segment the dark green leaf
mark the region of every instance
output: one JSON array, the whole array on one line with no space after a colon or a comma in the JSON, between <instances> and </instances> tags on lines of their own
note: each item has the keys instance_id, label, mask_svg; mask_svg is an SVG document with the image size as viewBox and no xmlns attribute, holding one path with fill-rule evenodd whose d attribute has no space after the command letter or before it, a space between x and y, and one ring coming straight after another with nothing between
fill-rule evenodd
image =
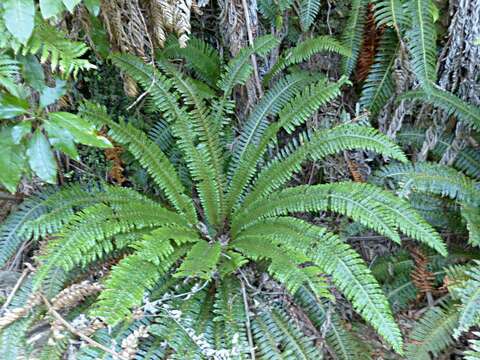
<instances>
[{"instance_id":1,"label":"dark green leaf","mask_svg":"<svg viewBox=\"0 0 480 360\"><path fill-rule=\"evenodd\" d=\"M24 56L19 57L20 62L22 65L22 75L25 81L32 87L36 90L40 92L45 88L45 77L42 65L40 63L36 57L32 55Z\"/></svg>"},{"instance_id":2,"label":"dark green leaf","mask_svg":"<svg viewBox=\"0 0 480 360\"><path fill-rule=\"evenodd\" d=\"M27 101L16 97L12 95L8 94L2 94L0 98L0 119L10 119L23 114L27 112L29 105Z\"/></svg>"},{"instance_id":3,"label":"dark green leaf","mask_svg":"<svg viewBox=\"0 0 480 360\"><path fill-rule=\"evenodd\" d=\"M59 14L63 11L64 7L63 8L62 0L40 0L40 8L42 16L45 19L55 16Z\"/></svg>"},{"instance_id":4,"label":"dark green leaf","mask_svg":"<svg viewBox=\"0 0 480 360\"><path fill-rule=\"evenodd\" d=\"M49 140L52 146L56 149L66 154L75 160L79 160L79 156L74 142L74 138L70 132L64 128L54 123L47 121L44 126L45 129L48 134Z\"/></svg>"},{"instance_id":5,"label":"dark green leaf","mask_svg":"<svg viewBox=\"0 0 480 360\"><path fill-rule=\"evenodd\" d=\"M31 132L31 126L32 126L30 121L23 121L13 127L11 131L11 133L12 139L15 144L19 144L24 136L29 133Z\"/></svg>"},{"instance_id":6,"label":"dark green leaf","mask_svg":"<svg viewBox=\"0 0 480 360\"><path fill-rule=\"evenodd\" d=\"M95 127L85 120L73 114L65 112L56 112L49 114L50 123L66 129L68 130L75 140L77 142L85 145L94 146L102 148L110 148L112 145L109 140L102 136L96 134Z\"/></svg>"},{"instance_id":7,"label":"dark green leaf","mask_svg":"<svg viewBox=\"0 0 480 360\"><path fill-rule=\"evenodd\" d=\"M57 183L56 182L57 165L49 143L44 134L38 129L37 129L30 140L27 151L27 154L30 167L36 175L46 182L53 184Z\"/></svg>"},{"instance_id":8,"label":"dark green leaf","mask_svg":"<svg viewBox=\"0 0 480 360\"><path fill-rule=\"evenodd\" d=\"M14 144L11 133L11 128L5 128L0 131L0 146L1 150L0 163L0 184L6 188L9 192L14 193L21 178L25 165L25 160L22 146Z\"/></svg>"},{"instance_id":9,"label":"dark green leaf","mask_svg":"<svg viewBox=\"0 0 480 360\"><path fill-rule=\"evenodd\" d=\"M22 43L26 44L32 33L34 26L35 5L33 0L3 0L3 10L4 8L3 16L6 27L13 36Z\"/></svg>"},{"instance_id":10,"label":"dark green leaf","mask_svg":"<svg viewBox=\"0 0 480 360\"><path fill-rule=\"evenodd\" d=\"M40 95L40 107L44 108L47 106L52 104L62 96L66 93L66 81L60 80L58 80L57 78L55 87L51 88L46 86L43 90Z\"/></svg>"}]
</instances>

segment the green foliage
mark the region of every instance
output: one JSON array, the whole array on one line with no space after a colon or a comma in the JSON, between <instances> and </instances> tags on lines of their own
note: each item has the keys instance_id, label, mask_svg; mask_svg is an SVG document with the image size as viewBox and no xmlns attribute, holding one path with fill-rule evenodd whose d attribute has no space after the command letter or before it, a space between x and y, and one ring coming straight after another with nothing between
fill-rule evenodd
<instances>
[{"instance_id":1,"label":"green foliage","mask_svg":"<svg viewBox=\"0 0 480 360\"><path fill-rule=\"evenodd\" d=\"M351 50L351 56L342 61L342 71L348 78L351 75L356 66L356 65L360 51L363 35L363 30L365 22L365 17L368 3L364 0L352 0L352 6L346 26L343 32L342 39L344 45Z\"/></svg>"},{"instance_id":2,"label":"green foliage","mask_svg":"<svg viewBox=\"0 0 480 360\"><path fill-rule=\"evenodd\" d=\"M431 360L430 353L437 356L444 350L454 342L451 334L458 320L458 314L456 310L451 304L441 306L436 306L428 309L416 325L412 331L410 338L411 343L407 345L406 355L408 359L423 360Z\"/></svg>"}]
</instances>

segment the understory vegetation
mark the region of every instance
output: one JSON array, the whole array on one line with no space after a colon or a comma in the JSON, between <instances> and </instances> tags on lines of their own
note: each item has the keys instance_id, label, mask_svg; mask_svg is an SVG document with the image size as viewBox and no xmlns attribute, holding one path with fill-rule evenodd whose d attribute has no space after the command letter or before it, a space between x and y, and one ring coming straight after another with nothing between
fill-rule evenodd
<instances>
[{"instance_id":1,"label":"understory vegetation","mask_svg":"<svg viewBox=\"0 0 480 360\"><path fill-rule=\"evenodd\" d=\"M199 359L480 359L480 0L431 0L279 0L222 0L218 2L173 0L4 0L0 5L0 355L5 360L28 359Z\"/></svg>"}]
</instances>

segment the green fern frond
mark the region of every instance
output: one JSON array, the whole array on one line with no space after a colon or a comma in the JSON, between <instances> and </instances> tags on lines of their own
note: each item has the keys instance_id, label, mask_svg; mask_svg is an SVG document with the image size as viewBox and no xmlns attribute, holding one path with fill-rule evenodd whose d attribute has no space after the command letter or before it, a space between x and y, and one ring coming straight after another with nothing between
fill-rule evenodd
<instances>
[{"instance_id":1,"label":"green fern frond","mask_svg":"<svg viewBox=\"0 0 480 360\"><path fill-rule=\"evenodd\" d=\"M469 350L466 351L462 354L465 356L465 360L476 360L480 359L480 341L478 338L480 335L480 333L478 332L473 332L473 334L477 337L476 339L471 339L467 342L469 342Z\"/></svg>"},{"instance_id":2,"label":"green fern frond","mask_svg":"<svg viewBox=\"0 0 480 360\"><path fill-rule=\"evenodd\" d=\"M456 308L450 304L444 307L438 306L433 307L428 310L417 323L413 329L409 339L411 343L407 345L406 352L407 358L413 360L431 360L430 352L435 356L437 356L454 342L451 335L458 321L458 312Z\"/></svg>"},{"instance_id":3,"label":"green fern frond","mask_svg":"<svg viewBox=\"0 0 480 360\"><path fill-rule=\"evenodd\" d=\"M37 194L32 196L26 200L13 212L4 220L0 228L0 267L4 267L6 263L16 251L21 244L26 241L32 236L31 232L25 230L25 224L31 220L37 218L49 210L43 204L46 198L54 192L48 190L43 193Z\"/></svg>"},{"instance_id":4,"label":"green fern frond","mask_svg":"<svg viewBox=\"0 0 480 360\"><path fill-rule=\"evenodd\" d=\"M131 309L135 306L139 306L143 299L145 292L153 287L161 276L163 276L178 259L185 254L186 249L181 247L172 251L162 259L161 263L157 264L142 259L139 255L135 254L129 256L120 261L113 269L105 284L105 289L100 294L91 315L100 317L109 324L113 325L131 315ZM125 284L129 284L128 288Z\"/></svg>"},{"instance_id":5,"label":"green fern frond","mask_svg":"<svg viewBox=\"0 0 480 360\"><path fill-rule=\"evenodd\" d=\"M430 90L431 86L436 80L436 64L437 60L436 43L436 31L433 19L431 0L414 0L409 3L409 11L411 12L412 20L411 28L407 31L407 47L411 56L411 63L412 69L420 83L426 91Z\"/></svg>"},{"instance_id":6,"label":"green fern frond","mask_svg":"<svg viewBox=\"0 0 480 360\"><path fill-rule=\"evenodd\" d=\"M343 325L341 320L335 311L334 306L326 301L318 301L313 292L303 286L295 294L295 301L307 315L318 330L325 326L325 321L329 321L325 337L326 342L336 357L341 360L365 360L370 358L365 350L363 345L357 337Z\"/></svg>"},{"instance_id":7,"label":"green fern frond","mask_svg":"<svg viewBox=\"0 0 480 360\"><path fill-rule=\"evenodd\" d=\"M397 229L411 237L430 246L441 254L446 255L445 245L436 231L411 208L407 201L400 199L391 193L372 185L352 182L339 182L339 183L310 186L299 186L274 193L264 199L260 199L238 212L232 222L232 234L237 235L241 229L263 218L288 214L288 213L322 211L330 210L347 216L384 235L396 242L400 241Z\"/></svg>"},{"instance_id":8,"label":"green fern frond","mask_svg":"<svg viewBox=\"0 0 480 360\"><path fill-rule=\"evenodd\" d=\"M187 47L183 48L179 46L178 40L171 38L167 39L167 45L161 50L161 55L171 59L180 58L185 60L187 68L192 71L199 78L207 83L210 87L215 87L220 75L220 69L221 61L218 52L209 44L195 37L190 37Z\"/></svg>"},{"instance_id":9,"label":"green fern frond","mask_svg":"<svg viewBox=\"0 0 480 360\"><path fill-rule=\"evenodd\" d=\"M242 206L247 207L251 202L267 195L273 191L283 186L291 177L295 172L299 171L303 162L307 160L320 160L329 155L333 155L344 150L364 149L376 152L400 161L405 162L406 158L400 149L389 139L384 135L372 128L359 126L352 124L345 124L329 129L314 132L313 134L302 137L297 141L302 145L292 151L286 150L282 152L268 164L263 169L259 174L251 191L245 198Z\"/></svg>"},{"instance_id":10,"label":"green fern frond","mask_svg":"<svg viewBox=\"0 0 480 360\"><path fill-rule=\"evenodd\" d=\"M480 207L476 207L465 205L463 205L461 209L461 214L466 223L467 229L469 233L469 244L476 246L480 246Z\"/></svg>"},{"instance_id":11,"label":"green fern frond","mask_svg":"<svg viewBox=\"0 0 480 360\"><path fill-rule=\"evenodd\" d=\"M468 145L460 150L457 155L452 166L468 175L468 176L480 179L480 152ZM396 138L403 146L411 146L419 150L425 140L425 129L417 129L405 126L397 135ZM445 136L439 138L435 147L432 151L434 157L439 160L451 145L454 136Z\"/></svg>"},{"instance_id":12,"label":"green fern frond","mask_svg":"<svg viewBox=\"0 0 480 360\"><path fill-rule=\"evenodd\" d=\"M314 21L319 11L320 7L320 0L301 0L299 4L300 9L299 14L300 24L303 32L307 32L310 28Z\"/></svg>"},{"instance_id":13,"label":"green fern frond","mask_svg":"<svg viewBox=\"0 0 480 360\"><path fill-rule=\"evenodd\" d=\"M321 52L334 52L348 58L351 54L351 51L340 42L332 37L330 36L319 36L314 38L308 39L301 42L294 47L289 48L287 52L283 53L279 60L274 65L270 71L265 76L263 82L266 84L274 77L286 68L292 65L301 63L307 60L314 55Z\"/></svg>"},{"instance_id":14,"label":"green fern frond","mask_svg":"<svg viewBox=\"0 0 480 360\"><path fill-rule=\"evenodd\" d=\"M381 180L386 180L390 179L399 184L406 193L413 191L426 192L448 197L456 200L473 204L478 204L480 200L480 191L475 182L453 168L443 165L432 163L419 163L415 164L405 164L401 165L393 164L385 167L378 171L375 176Z\"/></svg>"},{"instance_id":15,"label":"green fern frond","mask_svg":"<svg viewBox=\"0 0 480 360\"><path fill-rule=\"evenodd\" d=\"M250 63L250 55L255 54L262 56L266 55L270 51L279 44L279 40L271 35L265 35L255 39L253 46L240 50L237 56L230 60L226 66L218 82L218 88L222 90L224 94L224 97L228 97L233 90L234 86L244 84L250 76L253 69L252 65Z\"/></svg>"},{"instance_id":16,"label":"green fern frond","mask_svg":"<svg viewBox=\"0 0 480 360\"><path fill-rule=\"evenodd\" d=\"M366 108L373 116L377 115L382 108L395 93L395 85L393 76L395 61L399 48L398 38L393 30L387 29L380 40L379 47L376 54L368 75L363 85L361 95L359 102L361 107Z\"/></svg>"},{"instance_id":17,"label":"green fern frond","mask_svg":"<svg viewBox=\"0 0 480 360\"><path fill-rule=\"evenodd\" d=\"M88 70L96 67L86 59L80 58L89 50L85 43L72 41L61 31L55 27L45 22L36 24L35 29L26 46L22 50L22 55L33 54L38 54L40 58L41 62L49 61L52 71L56 71L58 69L67 76L72 74L75 78L80 70Z\"/></svg>"},{"instance_id":18,"label":"green fern frond","mask_svg":"<svg viewBox=\"0 0 480 360\"><path fill-rule=\"evenodd\" d=\"M174 276L179 277L187 277L192 276L207 280L211 279L219 261L221 253L221 245L218 243L210 244L205 241L198 241L190 250L187 254L181 265Z\"/></svg>"},{"instance_id":19,"label":"green fern frond","mask_svg":"<svg viewBox=\"0 0 480 360\"><path fill-rule=\"evenodd\" d=\"M229 172L233 172L244 155L247 148L250 144L256 145L268 126L269 122L267 117L277 115L284 106L306 85L314 80L315 76L305 72L298 72L276 82L264 95L251 111L242 128L237 142L233 150L233 162Z\"/></svg>"},{"instance_id":20,"label":"green fern frond","mask_svg":"<svg viewBox=\"0 0 480 360\"><path fill-rule=\"evenodd\" d=\"M293 132L295 127L304 123L309 118L322 106L337 97L341 92L341 87L350 82L344 77L343 77L334 83L328 83L322 79L320 81L311 85L299 94L286 105L282 109L279 114L279 125L285 129L289 133Z\"/></svg>"},{"instance_id":21,"label":"green fern frond","mask_svg":"<svg viewBox=\"0 0 480 360\"><path fill-rule=\"evenodd\" d=\"M17 82L15 77L19 74L20 70L18 61L14 60L9 56L5 54L0 54L0 87L4 88L13 95L17 95L17 91L18 87Z\"/></svg>"},{"instance_id":22,"label":"green fern frond","mask_svg":"<svg viewBox=\"0 0 480 360\"><path fill-rule=\"evenodd\" d=\"M252 328L254 337L259 347L259 355L263 358L270 359L300 360L321 359L322 355L314 345L313 340L305 336L289 317L285 311L278 307L274 307L271 309L266 309L256 316L252 323Z\"/></svg>"},{"instance_id":23,"label":"green fern frond","mask_svg":"<svg viewBox=\"0 0 480 360\"><path fill-rule=\"evenodd\" d=\"M396 351L401 353L402 343L400 332L393 318L387 301L377 282L360 256L347 244L342 242L338 236L328 233L325 229L308 223L299 219L287 217L266 219L242 231L233 243L258 236L263 237L267 234L280 246L302 254L326 273L332 277L332 281L347 298L351 301L354 308L361 316L375 328Z\"/></svg>"},{"instance_id":24,"label":"green fern frond","mask_svg":"<svg viewBox=\"0 0 480 360\"><path fill-rule=\"evenodd\" d=\"M191 198L185 195L186 191L174 167L171 163L166 155L141 131L130 124L125 125L116 123L109 118L104 108L95 104L86 102L81 107L80 112L82 116L98 126L108 125L110 136L116 141L126 146L131 153L147 171L152 177L155 182L163 191L174 207L180 212L185 214L187 218L192 224L196 223L196 212Z\"/></svg>"},{"instance_id":25,"label":"green fern frond","mask_svg":"<svg viewBox=\"0 0 480 360\"><path fill-rule=\"evenodd\" d=\"M342 60L342 73L349 78L355 68L360 51L364 30L365 20L368 2L365 0L352 0L352 7L350 11L348 20L342 35L342 42L351 52L351 56Z\"/></svg>"},{"instance_id":26,"label":"green fern frond","mask_svg":"<svg viewBox=\"0 0 480 360\"><path fill-rule=\"evenodd\" d=\"M377 26L380 27L386 25L394 28L398 35L400 32L407 23L408 23L407 14L404 8L401 0L373 0L374 8L374 16Z\"/></svg>"},{"instance_id":27,"label":"green fern frond","mask_svg":"<svg viewBox=\"0 0 480 360\"><path fill-rule=\"evenodd\" d=\"M467 103L453 94L435 87L431 86L430 87L412 91L406 93L401 96L400 99L406 99L415 100L430 104L445 111L448 116L454 116L467 124L476 130L480 130L480 108L476 106Z\"/></svg>"},{"instance_id":28,"label":"green fern frond","mask_svg":"<svg viewBox=\"0 0 480 360\"><path fill-rule=\"evenodd\" d=\"M452 335L457 338L463 333L469 330L471 327L480 323L480 263L477 261L474 266L464 272L470 278L455 290L455 295L460 299L461 305L459 308L458 322Z\"/></svg>"}]
</instances>

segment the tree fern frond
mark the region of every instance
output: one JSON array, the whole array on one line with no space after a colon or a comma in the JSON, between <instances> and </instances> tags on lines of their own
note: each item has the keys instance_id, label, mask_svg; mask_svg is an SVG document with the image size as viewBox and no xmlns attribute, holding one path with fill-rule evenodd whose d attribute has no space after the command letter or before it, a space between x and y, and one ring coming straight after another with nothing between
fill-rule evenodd
<instances>
[{"instance_id":1,"label":"tree fern frond","mask_svg":"<svg viewBox=\"0 0 480 360\"><path fill-rule=\"evenodd\" d=\"M407 33L407 47L411 56L411 63L412 69L420 83L425 90L429 90L431 85L436 81L436 64L437 60L436 47L436 30L434 24L431 4L431 0L414 0L409 3L409 10L412 15L412 23L411 28Z\"/></svg>"},{"instance_id":2,"label":"tree fern frond","mask_svg":"<svg viewBox=\"0 0 480 360\"><path fill-rule=\"evenodd\" d=\"M342 73L349 78L355 68L360 51L364 31L364 27L367 7L367 0L352 0L352 7L350 11L346 26L342 35L342 42L347 48L351 50L351 56L342 61Z\"/></svg>"},{"instance_id":3,"label":"tree fern frond","mask_svg":"<svg viewBox=\"0 0 480 360\"><path fill-rule=\"evenodd\" d=\"M476 183L461 173L450 167L443 165L431 163L419 163L415 164L406 164L400 165L394 164L384 167L376 173L376 177L382 180L392 179L402 187L404 192L415 191L432 193L473 204L478 204L480 200L480 192Z\"/></svg>"},{"instance_id":4,"label":"tree fern frond","mask_svg":"<svg viewBox=\"0 0 480 360\"><path fill-rule=\"evenodd\" d=\"M302 63L314 55L321 52L334 52L346 57L351 56L351 51L346 47L342 43L330 36L319 36L314 38L308 39L301 42L294 47L289 48L287 52L283 53L279 60L274 65L270 71L265 76L263 82L267 83L284 69L292 65Z\"/></svg>"},{"instance_id":5,"label":"tree fern frond","mask_svg":"<svg viewBox=\"0 0 480 360\"><path fill-rule=\"evenodd\" d=\"M243 206L247 207L251 202L256 200L260 197L264 197L285 184L295 172L299 171L303 162L307 160L320 160L329 155L333 155L344 150L364 149L376 152L400 161L405 162L406 158L400 149L389 139L384 135L372 128L359 126L351 124L346 124L325 130L317 131L312 134L300 138L299 143L302 145L290 152L287 150L276 157L260 171L251 192L246 196L243 202Z\"/></svg>"},{"instance_id":6,"label":"tree fern frond","mask_svg":"<svg viewBox=\"0 0 480 360\"><path fill-rule=\"evenodd\" d=\"M256 316L252 323L253 334L259 346L260 354L264 359L274 359L297 360L302 359L306 360L313 359L321 359L323 356L314 345L312 340L305 336L298 327L293 324L287 313L278 307L274 307L271 309L266 309Z\"/></svg>"},{"instance_id":7,"label":"tree fern frond","mask_svg":"<svg viewBox=\"0 0 480 360\"><path fill-rule=\"evenodd\" d=\"M151 289L156 283L159 278L166 273L169 269L179 258L185 254L185 248L180 247L170 252L168 256L164 257L162 262L156 265L153 263L145 260L136 254L128 256L119 262L112 270L111 274L105 283L105 289L100 293L99 298L91 314L99 317L112 326L131 314L131 308L140 305L143 299L145 291ZM129 284L128 288L124 284Z\"/></svg>"},{"instance_id":8,"label":"tree fern frond","mask_svg":"<svg viewBox=\"0 0 480 360\"><path fill-rule=\"evenodd\" d=\"M480 130L480 108L467 103L455 95L443 90L430 86L428 89L424 87L423 89L411 91L406 93L401 96L401 99L417 100L423 102L428 103L445 111L450 116L454 116L463 121L476 130Z\"/></svg>"},{"instance_id":9,"label":"tree fern frond","mask_svg":"<svg viewBox=\"0 0 480 360\"><path fill-rule=\"evenodd\" d=\"M376 115L394 94L395 88L394 79L392 75L394 70L395 61L399 48L398 38L393 30L387 30L382 36L380 41L378 50L375 56L373 64L363 85L361 95L359 102L361 107L368 109L372 116Z\"/></svg>"},{"instance_id":10,"label":"tree fern frond","mask_svg":"<svg viewBox=\"0 0 480 360\"><path fill-rule=\"evenodd\" d=\"M334 310L333 306L326 301L318 301L313 292L305 287L301 287L295 294L295 301L302 309L318 330L325 326L325 321L329 321L325 337L326 342L336 357L341 360L365 360L369 358L368 353L363 349L363 345L358 338L342 324L342 321Z\"/></svg>"},{"instance_id":11,"label":"tree fern frond","mask_svg":"<svg viewBox=\"0 0 480 360\"><path fill-rule=\"evenodd\" d=\"M164 153L141 131L130 124L125 125L116 123L110 119L106 113L105 109L92 103L83 103L81 110L81 115L93 123L100 126L107 125L110 127L109 134L116 141L128 147L128 149L132 154L148 172L152 177L155 182L163 191L174 207L180 212L185 214L187 218L192 224L196 223L196 212L192 200L185 195L185 189L174 167Z\"/></svg>"},{"instance_id":12,"label":"tree fern frond","mask_svg":"<svg viewBox=\"0 0 480 360\"><path fill-rule=\"evenodd\" d=\"M186 66L195 73L195 75L212 87L215 87L220 75L220 69L221 61L218 52L209 44L195 37L190 37L187 47L181 48L177 40L172 38L169 38L165 47L161 50L161 55L171 59L180 57L186 61Z\"/></svg>"},{"instance_id":13,"label":"tree fern frond","mask_svg":"<svg viewBox=\"0 0 480 360\"><path fill-rule=\"evenodd\" d=\"M458 320L458 314L457 310L454 306L450 305L444 308L437 306L431 308L423 315L414 328L410 336L411 343L407 344L406 354L407 358L413 360L431 360L430 353L437 356L454 342L451 335Z\"/></svg>"},{"instance_id":14,"label":"tree fern frond","mask_svg":"<svg viewBox=\"0 0 480 360\"><path fill-rule=\"evenodd\" d=\"M250 63L250 56L253 54L257 54L263 56L279 44L279 40L271 35L265 35L260 37L256 38L252 47L245 48L240 51L237 56L230 60L226 66L219 80L217 85L224 92L224 97L229 97L235 85L240 85L245 83L248 79L253 69Z\"/></svg>"}]
</instances>

